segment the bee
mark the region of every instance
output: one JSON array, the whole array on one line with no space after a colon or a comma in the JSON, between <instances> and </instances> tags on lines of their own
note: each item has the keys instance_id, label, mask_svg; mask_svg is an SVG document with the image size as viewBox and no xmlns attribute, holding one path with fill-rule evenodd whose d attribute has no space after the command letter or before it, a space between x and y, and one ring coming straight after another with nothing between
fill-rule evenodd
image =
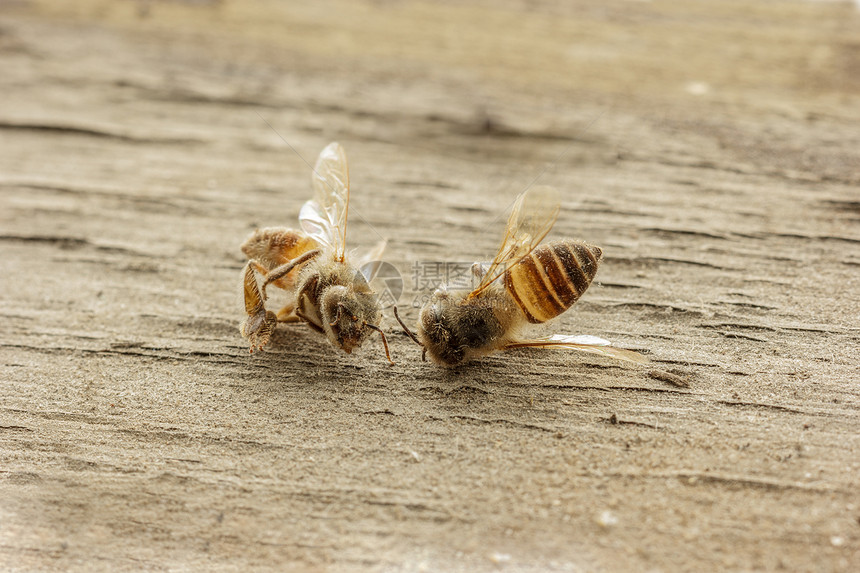
<instances>
[{"instance_id":1,"label":"bee","mask_svg":"<svg viewBox=\"0 0 860 573\"><path fill-rule=\"evenodd\" d=\"M332 345L351 354L374 330L381 335L387 359L392 363L386 338L379 325L382 315L381 305L369 283L373 270L373 264L364 265L360 270L348 260L345 241L349 200L349 181L347 160L343 147L337 143L330 143L320 154L311 177L315 196L304 204L299 213L300 230L279 227L256 229L240 248L249 259L243 271L244 304L247 316L240 326L240 333L249 341L251 352L267 345L277 322L304 322L312 329L325 335ZM266 309L267 289L271 285L282 289L291 295L288 303L276 313ZM365 258L377 261L385 246L383 241ZM258 284L257 273L263 277L262 285Z\"/></svg>"},{"instance_id":2,"label":"bee","mask_svg":"<svg viewBox=\"0 0 860 573\"><path fill-rule=\"evenodd\" d=\"M395 307L395 316L406 333L423 348L422 360L428 354L433 361L445 366L454 366L495 351L527 347L572 349L639 363L647 362L647 358L635 352L611 346L609 341L593 336L556 335L537 338L523 338L522 333L529 324L541 324L562 314L581 297L593 280L603 255L599 247L569 239L563 239L540 244L555 223L560 209L560 199L557 190L547 187L536 187L522 193L514 204L500 249L489 266L476 262L471 271L479 283L475 289L438 287L420 310L416 336L400 319Z\"/></svg>"}]
</instances>

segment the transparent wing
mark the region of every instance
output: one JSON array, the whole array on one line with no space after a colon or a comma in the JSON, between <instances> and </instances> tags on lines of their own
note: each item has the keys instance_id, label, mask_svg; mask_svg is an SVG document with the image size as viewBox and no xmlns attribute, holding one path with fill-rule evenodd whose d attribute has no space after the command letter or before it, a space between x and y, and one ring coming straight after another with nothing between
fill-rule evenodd
<instances>
[{"instance_id":1,"label":"transparent wing","mask_svg":"<svg viewBox=\"0 0 860 573\"><path fill-rule=\"evenodd\" d=\"M641 364L647 364L650 360L645 356L637 352L611 346L609 341L595 336L585 335L574 336L570 335L553 335L547 337L513 342L506 345L505 349L529 347L567 349L602 355L625 361Z\"/></svg>"},{"instance_id":2,"label":"transparent wing","mask_svg":"<svg viewBox=\"0 0 860 573\"><path fill-rule=\"evenodd\" d=\"M522 193L515 202L507 224L504 238L497 254L484 273L478 286L469 296L475 296L501 276L511 266L529 254L546 236L556 221L560 208L560 197L558 191L551 187L537 186Z\"/></svg>"},{"instance_id":3,"label":"transparent wing","mask_svg":"<svg viewBox=\"0 0 860 573\"><path fill-rule=\"evenodd\" d=\"M372 281L378 272L382 264L382 256L387 245L387 240L383 239L376 244L371 250L360 257L356 264L361 272L365 277L368 282Z\"/></svg>"},{"instance_id":4,"label":"transparent wing","mask_svg":"<svg viewBox=\"0 0 860 573\"><path fill-rule=\"evenodd\" d=\"M343 147L335 142L325 147L317 160L312 177L312 183L314 190L314 198L303 206L299 216L301 227L310 236L333 249L337 259L343 261L345 253L345 241L349 196L349 180L347 159Z\"/></svg>"},{"instance_id":5,"label":"transparent wing","mask_svg":"<svg viewBox=\"0 0 860 573\"><path fill-rule=\"evenodd\" d=\"M337 243L336 235L336 229L323 207L315 200L309 200L302 207L299 214L300 225L303 231L318 242L334 250Z\"/></svg>"}]
</instances>

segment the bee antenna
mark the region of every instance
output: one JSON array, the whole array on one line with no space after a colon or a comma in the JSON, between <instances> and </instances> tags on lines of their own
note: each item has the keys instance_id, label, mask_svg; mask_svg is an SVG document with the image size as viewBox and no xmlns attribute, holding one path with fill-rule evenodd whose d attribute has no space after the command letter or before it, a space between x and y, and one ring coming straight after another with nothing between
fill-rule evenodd
<instances>
[{"instance_id":1,"label":"bee antenna","mask_svg":"<svg viewBox=\"0 0 860 573\"><path fill-rule=\"evenodd\" d=\"M392 308L396 319L403 329L406 334L417 344L423 348L425 347L419 340L415 334L406 326L399 316L398 311L396 305Z\"/></svg>"},{"instance_id":2,"label":"bee antenna","mask_svg":"<svg viewBox=\"0 0 860 573\"><path fill-rule=\"evenodd\" d=\"M384 346L386 356L390 364L393 365L395 364L391 358L387 341L386 337L384 333L380 327L365 322L364 325L365 326L375 330L380 333Z\"/></svg>"}]
</instances>

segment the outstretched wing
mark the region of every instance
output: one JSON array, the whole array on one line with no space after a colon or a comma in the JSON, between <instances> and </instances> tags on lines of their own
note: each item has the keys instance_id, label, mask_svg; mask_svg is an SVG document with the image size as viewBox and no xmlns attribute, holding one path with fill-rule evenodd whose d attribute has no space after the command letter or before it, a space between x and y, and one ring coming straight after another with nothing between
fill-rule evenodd
<instances>
[{"instance_id":1,"label":"outstretched wing","mask_svg":"<svg viewBox=\"0 0 860 573\"><path fill-rule=\"evenodd\" d=\"M505 349L529 347L570 349L590 353L599 354L621 360L641 364L645 364L650 361L647 357L634 351L613 347L610 341L595 336L585 335L574 336L570 335L553 335L547 337L513 342L506 345Z\"/></svg>"},{"instance_id":2,"label":"outstretched wing","mask_svg":"<svg viewBox=\"0 0 860 573\"><path fill-rule=\"evenodd\" d=\"M387 239L383 239L376 244L369 252L365 253L357 260L356 265L362 274L368 282L372 281L378 272L382 265L382 256L387 245Z\"/></svg>"},{"instance_id":3,"label":"outstretched wing","mask_svg":"<svg viewBox=\"0 0 860 573\"><path fill-rule=\"evenodd\" d=\"M302 229L309 235L321 243L332 248L336 259L343 261L345 254L345 242L349 196L349 183L348 166L344 148L334 141L322 150L316 163L312 177L312 182L314 189L314 199L305 203L300 212L299 218Z\"/></svg>"},{"instance_id":4,"label":"outstretched wing","mask_svg":"<svg viewBox=\"0 0 860 573\"><path fill-rule=\"evenodd\" d=\"M476 296L487 287L504 274L507 269L528 255L546 236L556 221L560 208L560 197L558 191L551 187L539 186L525 191L516 200L507 224L504 238L497 254L484 273L478 286L468 297Z\"/></svg>"}]
</instances>

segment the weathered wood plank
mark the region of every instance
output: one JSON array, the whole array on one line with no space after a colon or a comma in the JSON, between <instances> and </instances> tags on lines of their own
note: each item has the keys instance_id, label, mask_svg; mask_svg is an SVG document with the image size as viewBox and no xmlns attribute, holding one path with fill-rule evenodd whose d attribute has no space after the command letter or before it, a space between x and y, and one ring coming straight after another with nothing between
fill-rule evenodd
<instances>
[{"instance_id":1,"label":"weathered wood plank","mask_svg":"<svg viewBox=\"0 0 860 573\"><path fill-rule=\"evenodd\" d=\"M0 393L0 566L24 570L313 569L413 570L689 570L734 569L847 570L860 567L860 392L858 386L860 106L858 14L850 4L806 2L714 3L428 3L126 2L9 3L0 17L0 266ZM552 237L576 236L602 246L607 254L596 285L553 328L603 336L652 356L645 369L561 352L510 351L449 372L427 364L389 316L386 326L397 366L387 365L377 340L353 356L337 353L305 327L281 327L269 352L250 356L239 334L241 242L257 225L291 225L310 190L308 162L331 140L342 141L349 154L353 188L349 242L358 248L390 238L388 257L413 287L416 262L487 259L499 242L508 205L534 178L563 190L565 203ZM412 321L421 292L408 291L400 303Z\"/></svg>"}]
</instances>

